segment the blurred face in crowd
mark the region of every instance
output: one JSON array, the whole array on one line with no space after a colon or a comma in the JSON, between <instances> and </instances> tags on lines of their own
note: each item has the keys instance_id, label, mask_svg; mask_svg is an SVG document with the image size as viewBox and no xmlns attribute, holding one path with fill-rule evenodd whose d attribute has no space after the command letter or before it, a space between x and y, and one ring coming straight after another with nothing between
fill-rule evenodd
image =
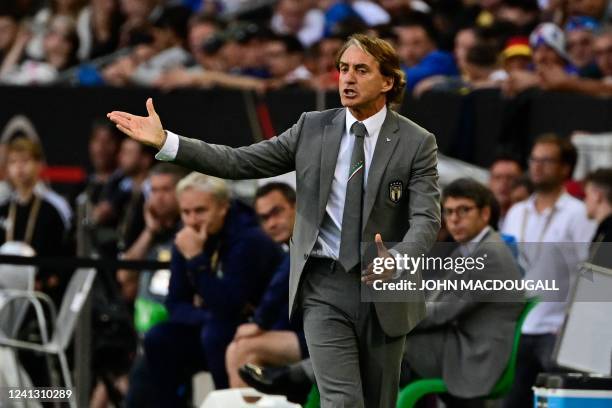
<instances>
[{"instance_id":1,"label":"blurred face in crowd","mask_svg":"<svg viewBox=\"0 0 612 408\"><path fill-rule=\"evenodd\" d=\"M536 191L550 191L560 187L569 175L569 166L561 162L561 152L557 145L550 143L537 143L533 148L529 160L529 175Z\"/></svg>"},{"instance_id":2,"label":"blurred face in crowd","mask_svg":"<svg viewBox=\"0 0 612 408\"><path fill-rule=\"evenodd\" d=\"M10 182L16 189L27 188L34 186L38 180L42 166L41 162L34 159L30 153L22 151L9 151L7 157L7 175Z\"/></svg>"},{"instance_id":3,"label":"blurred face in crowd","mask_svg":"<svg viewBox=\"0 0 612 408\"><path fill-rule=\"evenodd\" d=\"M530 57L524 56L511 56L513 57L506 58L503 62L503 67L505 71L509 73L519 71L528 71L532 60Z\"/></svg>"},{"instance_id":4,"label":"blurred face in crowd","mask_svg":"<svg viewBox=\"0 0 612 408\"><path fill-rule=\"evenodd\" d=\"M75 28L70 20L66 17L58 17L52 21L50 29L45 36L43 44L45 57L46 61L57 68L59 70L66 68L66 65L69 61L71 56L75 51L75 44L73 44L69 38Z\"/></svg>"},{"instance_id":5,"label":"blurred face in crowd","mask_svg":"<svg viewBox=\"0 0 612 408\"><path fill-rule=\"evenodd\" d=\"M136 22L144 22L148 18L152 11L155 5L154 0L120 0L120 4L121 10L126 17L126 19Z\"/></svg>"},{"instance_id":6,"label":"blurred face in crowd","mask_svg":"<svg viewBox=\"0 0 612 408\"><path fill-rule=\"evenodd\" d=\"M99 126L94 129L90 138L89 147L89 154L90 160L95 171L106 172L112 171L116 166L119 147L118 141L109 128L103 126Z\"/></svg>"},{"instance_id":7,"label":"blurred face in crowd","mask_svg":"<svg viewBox=\"0 0 612 408\"><path fill-rule=\"evenodd\" d=\"M468 28L459 31L455 38L454 51L454 55L457 62L459 68L461 72L465 72L467 63L466 64L468 50L475 45L477 40L476 35L473 29Z\"/></svg>"},{"instance_id":8,"label":"blurred face in crowd","mask_svg":"<svg viewBox=\"0 0 612 408\"><path fill-rule=\"evenodd\" d=\"M307 8L306 2L302 0L281 0L278 4L277 9L277 13L281 16L283 21L289 32L289 33L294 34L298 33L302 27Z\"/></svg>"},{"instance_id":9,"label":"blurred face in crowd","mask_svg":"<svg viewBox=\"0 0 612 408\"><path fill-rule=\"evenodd\" d=\"M599 19L604 13L607 4L607 0L569 0L569 11L570 15L580 15L593 17Z\"/></svg>"},{"instance_id":10,"label":"blurred face in crowd","mask_svg":"<svg viewBox=\"0 0 612 408\"><path fill-rule=\"evenodd\" d=\"M511 205L514 205L515 203L523 201L527 199L530 195L529 191L526 186L522 185L523 184L518 184L513 187L510 195Z\"/></svg>"},{"instance_id":11,"label":"blurred face in crowd","mask_svg":"<svg viewBox=\"0 0 612 408\"><path fill-rule=\"evenodd\" d=\"M402 62L409 67L411 67L419 63L426 55L435 50L435 46L432 40L428 36L426 31L422 27L414 26L409 27L399 27L395 30L398 36L398 47L397 51Z\"/></svg>"},{"instance_id":12,"label":"blurred face in crowd","mask_svg":"<svg viewBox=\"0 0 612 408\"><path fill-rule=\"evenodd\" d=\"M508 5L502 3L499 9L496 13L496 16L498 21L511 23L518 27L523 27L531 23L539 17L535 11L531 11L525 10L519 7L515 7Z\"/></svg>"},{"instance_id":13,"label":"blurred face in crowd","mask_svg":"<svg viewBox=\"0 0 612 408\"><path fill-rule=\"evenodd\" d=\"M151 192L147 200L151 210L155 216L165 219L170 219L176 217L178 214L178 204L176 196L176 187L177 181L175 176L171 174L155 174L150 177Z\"/></svg>"},{"instance_id":14,"label":"blurred face in crowd","mask_svg":"<svg viewBox=\"0 0 612 408\"><path fill-rule=\"evenodd\" d=\"M511 203L511 198L512 188L516 180L520 177L522 172L519 164L511 160L498 160L491 166L490 173L489 187L493 193L496 199L502 208L508 207Z\"/></svg>"},{"instance_id":15,"label":"blurred face in crowd","mask_svg":"<svg viewBox=\"0 0 612 408\"><path fill-rule=\"evenodd\" d=\"M269 41L266 45L265 50L268 69L273 78L282 78L299 66L302 61L301 53L288 53L284 43L280 41Z\"/></svg>"},{"instance_id":16,"label":"blurred face in crowd","mask_svg":"<svg viewBox=\"0 0 612 408\"><path fill-rule=\"evenodd\" d=\"M277 243L284 243L288 242L292 234L295 220L295 205L289 202L280 191L276 190L264 196L258 198L255 203L255 210L260 220L263 231Z\"/></svg>"},{"instance_id":17,"label":"blurred face in crowd","mask_svg":"<svg viewBox=\"0 0 612 408\"><path fill-rule=\"evenodd\" d=\"M178 194L178 201L181 215L181 219L184 225L191 227L198 231L205 225L208 234L213 235L219 232L223 226L229 207L229 203L221 201L212 193L203 191L193 188L189 188Z\"/></svg>"},{"instance_id":18,"label":"blurred face in crowd","mask_svg":"<svg viewBox=\"0 0 612 408\"><path fill-rule=\"evenodd\" d=\"M16 37L18 30L18 26L16 20L11 17L7 16L0 16L0 55L5 54L9 51Z\"/></svg>"},{"instance_id":19,"label":"blurred face in crowd","mask_svg":"<svg viewBox=\"0 0 612 408\"><path fill-rule=\"evenodd\" d=\"M608 77L612 76L612 33L607 33L597 37L594 41L594 52L596 60L597 65L604 77Z\"/></svg>"},{"instance_id":20,"label":"blurred face in crowd","mask_svg":"<svg viewBox=\"0 0 612 408\"><path fill-rule=\"evenodd\" d=\"M443 204L443 211L446 228L456 242L463 243L468 242L478 235L489 223L490 215L490 207L478 208L472 199L461 197L447 197Z\"/></svg>"},{"instance_id":21,"label":"blurred face in crowd","mask_svg":"<svg viewBox=\"0 0 612 408\"><path fill-rule=\"evenodd\" d=\"M129 138L123 140L119 154L119 165L123 172L128 176L134 176L146 169L146 154L143 150L143 148L139 142Z\"/></svg>"},{"instance_id":22,"label":"blurred face in crowd","mask_svg":"<svg viewBox=\"0 0 612 408\"><path fill-rule=\"evenodd\" d=\"M542 44L537 47L533 50L533 61L537 69L546 69L546 67L554 66L558 66L565 67L565 62L562 57L559 56L555 50L547 45Z\"/></svg>"},{"instance_id":23,"label":"blurred face in crowd","mask_svg":"<svg viewBox=\"0 0 612 408\"><path fill-rule=\"evenodd\" d=\"M593 61L594 57L593 48L594 35L588 30L583 30L577 29L569 31L566 35L567 41L567 48L569 56L572 62L576 67L581 68L586 66Z\"/></svg>"},{"instance_id":24,"label":"blurred face in crowd","mask_svg":"<svg viewBox=\"0 0 612 408\"><path fill-rule=\"evenodd\" d=\"M339 90L342 105L349 108L356 115L357 119L362 120L361 117L366 118L378 112L386 103L386 93L392 88L393 84L392 78L386 77L381 74L379 64L373 56L363 51L354 44L345 50L339 61Z\"/></svg>"},{"instance_id":25,"label":"blurred face in crowd","mask_svg":"<svg viewBox=\"0 0 612 408\"><path fill-rule=\"evenodd\" d=\"M335 71L335 61L337 54L341 48L343 44L343 40L336 38L329 38L325 39L322 39L319 45L318 65L319 73L324 73L328 72Z\"/></svg>"},{"instance_id":26,"label":"blurred face in crowd","mask_svg":"<svg viewBox=\"0 0 612 408\"><path fill-rule=\"evenodd\" d=\"M188 46L190 51L196 58L199 61L206 58L205 54L203 53L202 48L203 44L215 34L218 29L212 24L204 22L199 23L194 23L190 28L188 35Z\"/></svg>"}]
</instances>

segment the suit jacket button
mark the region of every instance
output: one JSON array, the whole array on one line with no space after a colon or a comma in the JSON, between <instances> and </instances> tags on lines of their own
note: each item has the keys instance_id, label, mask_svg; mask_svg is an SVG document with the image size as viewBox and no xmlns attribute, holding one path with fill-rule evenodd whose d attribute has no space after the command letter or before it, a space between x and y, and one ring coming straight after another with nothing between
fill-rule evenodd
<instances>
[{"instance_id":1,"label":"suit jacket button","mask_svg":"<svg viewBox=\"0 0 612 408\"><path fill-rule=\"evenodd\" d=\"M307 260L309 255L306 253L304 255L304 260Z\"/></svg>"}]
</instances>

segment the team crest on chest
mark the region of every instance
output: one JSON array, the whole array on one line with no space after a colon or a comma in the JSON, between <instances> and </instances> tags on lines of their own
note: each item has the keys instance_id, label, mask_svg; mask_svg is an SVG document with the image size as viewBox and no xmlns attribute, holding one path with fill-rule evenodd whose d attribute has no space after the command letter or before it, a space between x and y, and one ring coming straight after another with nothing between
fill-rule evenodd
<instances>
[{"instance_id":1,"label":"team crest on chest","mask_svg":"<svg viewBox=\"0 0 612 408\"><path fill-rule=\"evenodd\" d=\"M400 200L402 196L403 190L403 185L402 181L397 180L390 183L389 184L389 196L390 200L394 203L398 203Z\"/></svg>"}]
</instances>

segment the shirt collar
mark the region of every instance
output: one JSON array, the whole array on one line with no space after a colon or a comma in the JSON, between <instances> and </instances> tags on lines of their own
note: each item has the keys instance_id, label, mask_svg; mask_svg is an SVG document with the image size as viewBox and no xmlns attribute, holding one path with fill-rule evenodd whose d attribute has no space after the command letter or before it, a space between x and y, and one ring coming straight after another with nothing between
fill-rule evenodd
<instances>
[{"instance_id":1,"label":"shirt collar","mask_svg":"<svg viewBox=\"0 0 612 408\"><path fill-rule=\"evenodd\" d=\"M491 229L491 227L487 225L471 240L469 242L459 245L459 249L463 256L469 256L476 248L486 235Z\"/></svg>"},{"instance_id":2,"label":"shirt collar","mask_svg":"<svg viewBox=\"0 0 612 408\"><path fill-rule=\"evenodd\" d=\"M564 190L558 198L551 208L546 209L542 214L546 214L553 210L559 210L563 208L568 202L571 197L568 192ZM537 213L537 210L535 206L535 199L536 195L534 192L527 200L527 207L532 213Z\"/></svg>"},{"instance_id":3,"label":"shirt collar","mask_svg":"<svg viewBox=\"0 0 612 408\"><path fill-rule=\"evenodd\" d=\"M387 107L385 104L382 109L375 114L362 121L365 126L369 136L373 136L378 134L381 128L386 117L387 111ZM346 108L346 127L347 131L350 131L351 127L354 123L358 121L352 114L348 108Z\"/></svg>"}]
</instances>

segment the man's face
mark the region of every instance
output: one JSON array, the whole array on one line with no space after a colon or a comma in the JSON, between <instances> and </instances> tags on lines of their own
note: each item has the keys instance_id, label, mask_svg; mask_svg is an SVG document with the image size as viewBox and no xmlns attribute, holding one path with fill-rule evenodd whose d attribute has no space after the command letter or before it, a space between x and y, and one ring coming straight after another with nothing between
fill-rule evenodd
<instances>
[{"instance_id":1,"label":"man's face","mask_svg":"<svg viewBox=\"0 0 612 408\"><path fill-rule=\"evenodd\" d=\"M399 27L395 30L398 36L398 46L397 50L401 60L406 66L411 67L417 65L424 57L435 49L434 45L427 35L426 31L421 27L414 26L410 27Z\"/></svg>"},{"instance_id":2,"label":"man's face","mask_svg":"<svg viewBox=\"0 0 612 408\"><path fill-rule=\"evenodd\" d=\"M174 176L169 174L157 174L151 176L150 179L151 191L148 200L148 202L154 215L167 219L172 218L178 215L178 203L175 192L176 184L176 180Z\"/></svg>"},{"instance_id":3,"label":"man's face","mask_svg":"<svg viewBox=\"0 0 612 408\"><path fill-rule=\"evenodd\" d=\"M533 147L529 161L529 174L536 190L545 191L549 191L560 187L568 175L569 170L567 166L561 163L559 147L551 143L538 143Z\"/></svg>"},{"instance_id":4,"label":"man's face","mask_svg":"<svg viewBox=\"0 0 612 408\"><path fill-rule=\"evenodd\" d=\"M301 0L281 0L278 5L277 12L282 18L285 25L288 29L289 33L296 34L299 32L303 25L306 9L304 6L305 1Z\"/></svg>"},{"instance_id":5,"label":"man's face","mask_svg":"<svg viewBox=\"0 0 612 408\"><path fill-rule=\"evenodd\" d=\"M593 183L590 182L585 185L584 190L585 196L584 201L588 218L591 219L595 219L597 210L601 204L605 199L605 193Z\"/></svg>"},{"instance_id":6,"label":"man's face","mask_svg":"<svg viewBox=\"0 0 612 408\"><path fill-rule=\"evenodd\" d=\"M386 99L385 93L391 89L393 85L393 80L381 74L378 63L375 58L355 46L351 46L344 51L340 59L339 66L339 87L341 102L343 106L356 110L361 110L366 111L378 105L382 108ZM376 113L377 109L371 113Z\"/></svg>"},{"instance_id":7,"label":"man's face","mask_svg":"<svg viewBox=\"0 0 612 408\"><path fill-rule=\"evenodd\" d=\"M288 201L280 191L273 191L268 194L257 199L255 203L255 210L260 220L264 232L272 238L276 243L284 243L288 242L292 234L295 220L295 206Z\"/></svg>"},{"instance_id":8,"label":"man's face","mask_svg":"<svg viewBox=\"0 0 612 408\"><path fill-rule=\"evenodd\" d=\"M595 56L597 65L605 77L608 77L612 76L612 34L608 34L597 37L594 41L593 49Z\"/></svg>"},{"instance_id":9,"label":"man's face","mask_svg":"<svg viewBox=\"0 0 612 408\"><path fill-rule=\"evenodd\" d=\"M336 56L338 52L342 47L342 40L334 38L330 38L328 39L323 39L320 44L320 48L318 60L319 73L324 73L336 70L335 69L335 62Z\"/></svg>"},{"instance_id":10,"label":"man's face","mask_svg":"<svg viewBox=\"0 0 612 408\"><path fill-rule=\"evenodd\" d=\"M203 45L209 38L216 33L217 29L213 24L205 23L199 23L193 25L190 29L188 35L188 41L190 52L195 55L199 55L203 53L201 49Z\"/></svg>"},{"instance_id":11,"label":"man's face","mask_svg":"<svg viewBox=\"0 0 612 408\"><path fill-rule=\"evenodd\" d=\"M583 67L592 62L594 58L593 47L594 38L591 32L587 30L576 29L567 33L567 47L568 53L573 64L578 67Z\"/></svg>"},{"instance_id":12,"label":"man's face","mask_svg":"<svg viewBox=\"0 0 612 408\"><path fill-rule=\"evenodd\" d=\"M510 205L512 187L515 181L520 177L521 173L520 167L516 162L509 160L500 160L491 165L489 187L502 208Z\"/></svg>"},{"instance_id":13,"label":"man's face","mask_svg":"<svg viewBox=\"0 0 612 408\"><path fill-rule=\"evenodd\" d=\"M6 54L10 49L16 37L18 30L18 26L15 20L7 16L0 16L0 54Z\"/></svg>"},{"instance_id":14,"label":"man's face","mask_svg":"<svg viewBox=\"0 0 612 408\"><path fill-rule=\"evenodd\" d=\"M8 153L7 162L7 173L8 179L12 185L16 188L31 187L37 182L41 168L41 163L32 158L30 154L26 152L18 152L14 151Z\"/></svg>"},{"instance_id":15,"label":"man's face","mask_svg":"<svg viewBox=\"0 0 612 408\"><path fill-rule=\"evenodd\" d=\"M471 48L476 44L476 36L473 29L465 29L458 32L455 39L454 54L458 65L461 71L465 71L466 67L467 52Z\"/></svg>"},{"instance_id":16,"label":"man's face","mask_svg":"<svg viewBox=\"0 0 612 408\"><path fill-rule=\"evenodd\" d=\"M141 166L142 158L143 154L141 145L137 142L131 139L126 139L122 142L119 154L119 165L125 174L129 176L133 176L141 171Z\"/></svg>"},{"instance_id":17,"label":"man's face","mask_svg":"<svg viewBox=\"0 0 612 408\"><path fill-rule=\"evenodd\" d=\"M270 73L274 78L281 78L288 74L292 70L296 67L290 55L288 54L284 44L280 41L270 41L265 45L265 50L267 66Z\"/></svg>"},{"instance_id":18,"label":"man's face","mask_svg":"<svg viewBox=\"0 0 612 408\"><path fill-rule=\"evenodd\" d=\"M213 235L219 232L223 226L229 206L228 202L223 202L216 198L213 193L201 191L193 188L182 191L178 196L178 201L181 214L181 219L184 225L191 227L198 231L204 226L206 226L206 230L209 235Z\"/></svg>"},{"instance_id":19,"label":"man's face","mask_svg":"<svg viewBox=\"0 0 612 408\"><path fill-rule=\"evenodd\" d=\"M91 136L89 144L89 154L91 163L96 171L107 171L111 170L115 167L117 159L118 147L118 143L109 129L102 127L96 127Z\"/></svg>"},{"instance_id":20,"label":"man's face","mask_svg":"<svg viewBox=\"0 0 612 408\"><path fill-rule=\"evenodd\" d=\"M468 242L478 235L488 224L490 216L490 208L485 206L482 210L476 206L475 202L471 199L460 197L448 197L443 204L443 213L447 229L452 236L454 240L460 243L464 243Z\"/></svg>"},{"instance_id":21,"label":"man's face","mask_svg":"<svg viewBox=\"0 0 612 408\"><path fill-rule=\"evenodd\" d=\"M562 67L566 65L565 64L564 59L559 56L555 50L547 45L542 44L535 48L533 52L533 61L537 69L545 69L551 66L558 66Z\"/></svg>"}]
</instances>

